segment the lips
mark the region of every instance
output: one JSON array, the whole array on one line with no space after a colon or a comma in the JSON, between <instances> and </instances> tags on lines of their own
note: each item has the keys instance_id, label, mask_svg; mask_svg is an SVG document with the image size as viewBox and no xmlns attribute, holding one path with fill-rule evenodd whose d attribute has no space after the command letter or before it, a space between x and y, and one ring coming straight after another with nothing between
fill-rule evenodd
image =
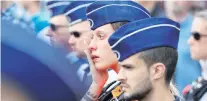
<instances>
[{"instance_id":1,"label":"lips","mask_svg":"<svg viewBox=\"0 0 207 101\"><path fill-rule=\"evenodd\" d=\"M100 57L96 55L92 55L91 57L94 62L96 62L99 58Z\"/></svg>"},{"instance_id":2,"label":"lips","mask_svg":"<svg viewBox=\"0 0 207 101\"><path fill-rule=\"evenodd\" d=\"M123 84L120 85L122 90L125 91L126 88L128 88L130 87L126 84L121 83Z\"/></svg>"},{"instance_id":3,"label":"lips","mask_svg":"<svg viewBox=\"0 0 207 101\"><path fill-rule=\"evenodd\" d=\"M72 51L75 51L75 47L73 46L71 46Z\"/></svg>"}]
</instances>

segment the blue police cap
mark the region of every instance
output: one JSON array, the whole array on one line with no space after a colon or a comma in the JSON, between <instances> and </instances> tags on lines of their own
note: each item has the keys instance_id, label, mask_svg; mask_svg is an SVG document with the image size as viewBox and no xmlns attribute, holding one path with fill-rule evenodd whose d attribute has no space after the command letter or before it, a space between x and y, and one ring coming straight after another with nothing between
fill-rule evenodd
<instances>
[{"instance_id":1,"label":"blue police cap","mask_svg":"<svg viewBox=\"0 0 207 101\"><path fill-rule=\"evenodd\" d=\"M94 1L72 1L74 2L70 2L72 3L66 8L64 12L65 12L65 15L69 17L71 20L70 24L72 25L85 20L87 19L86 14L86 8Z\"/></svg>"},{"instance_id":2,"label":"blue police cap","mask_svg":"<svg viewBox=\"0 0 207 101\"><path fill-rule=\"evenodd\" d=\"M87 17L91 24L91 29L93 30L105 24L112 23L112 22L127 21L133 21L151 17L149 12L142 6L139 4L132 1L97 1L90 5L87 9Z\"/></svg>"},{"instance_id":3,"label":"blue police cap","mask_svg":"<svg viewBox=\"0 0 207 101\"><path fill-rule=\"evenodd\" d=\"M180 27L179 23L178 23L166 18L147 18L149 19L145 19L137 21L131 22L123 26L112 34L112 35L109 39L109 43L111 46L113 51L117 54L119 61L122 61L131 56L142 51L158 47L170 47L176 49L177 49L179 37Z\"/></svg>"},{"instance_id":4,"label":"blue police cap","mask_svg":"<svg viewBox=\"0 0 207 101\"><path fill-rule=\"evenodd\" d=\"M51 0L52 1L47 1L46 6L47 4L47 8L51 11L51 17L56 16L62 14L64 14L64 10L69 6L71 2L69 1L65 1Z\"/></svg>"}]
</instances>

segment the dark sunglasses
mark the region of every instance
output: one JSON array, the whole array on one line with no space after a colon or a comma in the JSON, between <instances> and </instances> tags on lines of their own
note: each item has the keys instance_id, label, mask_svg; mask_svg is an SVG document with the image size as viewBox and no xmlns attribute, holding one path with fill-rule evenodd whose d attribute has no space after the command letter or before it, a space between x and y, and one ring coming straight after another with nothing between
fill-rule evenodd
<instances>
[{"instance_id":1,"label":"dark sunglasses","mask_svg":"<svg viewBox=\"0 0 207 101\"><path fill-rule=\"evenodd\" d=\"M77 38L79 38L81 34L80 32L74 31L75 32L71 32L71 36L72 35Z\"/></svg>"},{"instance_id":2,"label":"dark sunglasses","mask_svg":"<svg viewBox=\"0 0 207 101\"><path fill-rule=\"evenodd\" d=\"M50 27L52 31L55 31L56 29L56 25L52 24L50 24Z\"/></svg>"},{"instance_id":3,"label":"dark sunglasses","mask_svg":"<svg viewBox=\"0 0 207 101\"><path fill-rule=\"evenodd\" d=\"M201 36L203 37L204 36L206 37L207 35L202 35L201 34L197 32L193 32L192 34L195 40L200 40Z\"/></svg>"},{"instance_id":4,"label":"dark sunglasses","mask_svg":"<svg viewBox=\"0 0 207 101\"><path fill-rule=\"evenodd\" d=\"M68 27L70 26L58 25L57 25L50 23L50 27L52 31L56 31L58 27Z\"/></svg>"}]
</instances>

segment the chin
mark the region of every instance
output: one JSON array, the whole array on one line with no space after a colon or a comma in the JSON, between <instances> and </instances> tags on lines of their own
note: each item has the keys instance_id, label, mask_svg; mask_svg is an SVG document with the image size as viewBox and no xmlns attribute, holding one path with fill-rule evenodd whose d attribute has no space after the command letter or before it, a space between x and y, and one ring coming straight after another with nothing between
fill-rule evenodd
<instances>
[{"instance_id":1,"label":"chin","mask_svg":"<svg viewBox=\"0 0 207 101\"><path fill-rule=\"evenodd\" d=\"M75 53L76 56L79 57L79 54L75 51L72 52Z\"/></svg>"},{"instance_id":2,"label":"chin","mask_svg":"<svg viewBox=\"0 0 207 101\"><path fill-rule=\"evenodd\" d=\"M102 63L95 63L95 67L99 70L107 70L109 67L110 66Z\"/></svg>"},{"instance_id":3,"label":"chin","mask_svg":"<svg viewBox=\"0 0 207 101\"><path fill-rule=\"evenodd\" d=\"M133 100L131 98L131 94L130 94L126 92L124 92L124 99L129 100Z\"/></svg>"},{"instance_id":4,"label":"chin","mask_svg":"<svg viewBox=\"0 0 207 101\"><path fill-rule=\"evenodd\" d=\"M86 55L82 53L75 51L76 56L80 58L85 57L86 57Z\"/></svg>"},{"instance_id":5,"label":"chin","mask_svg":"<svg viewBox=\"0 0 207 101\"><path fill-rule=\"evenodd\" d=\"M191 54L191 58L194 60L200 60L200 57L194 54Z\"/></svg>"}]
</instances>

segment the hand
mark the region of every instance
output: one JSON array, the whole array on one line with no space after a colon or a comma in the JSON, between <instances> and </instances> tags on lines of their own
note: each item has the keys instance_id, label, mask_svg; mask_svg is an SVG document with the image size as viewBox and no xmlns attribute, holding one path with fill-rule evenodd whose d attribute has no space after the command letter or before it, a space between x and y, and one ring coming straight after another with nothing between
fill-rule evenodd
<instances>
[{"instance_id":1,"label":"hand","mask_svg":"<svg viewBox=\"0 0 207 101\"><path fill-rule=\"evenodd\" d=\"M87 50L86 50L84 51L88 59L89 64L90 66L90 70L92 74L92 78L93 80L92 84L97 86L102 87L101 90L108 79L108 71L106 70L99 70L94 66L94 62L92 61L90 52Z\"/></svg>"}]
</instances>

